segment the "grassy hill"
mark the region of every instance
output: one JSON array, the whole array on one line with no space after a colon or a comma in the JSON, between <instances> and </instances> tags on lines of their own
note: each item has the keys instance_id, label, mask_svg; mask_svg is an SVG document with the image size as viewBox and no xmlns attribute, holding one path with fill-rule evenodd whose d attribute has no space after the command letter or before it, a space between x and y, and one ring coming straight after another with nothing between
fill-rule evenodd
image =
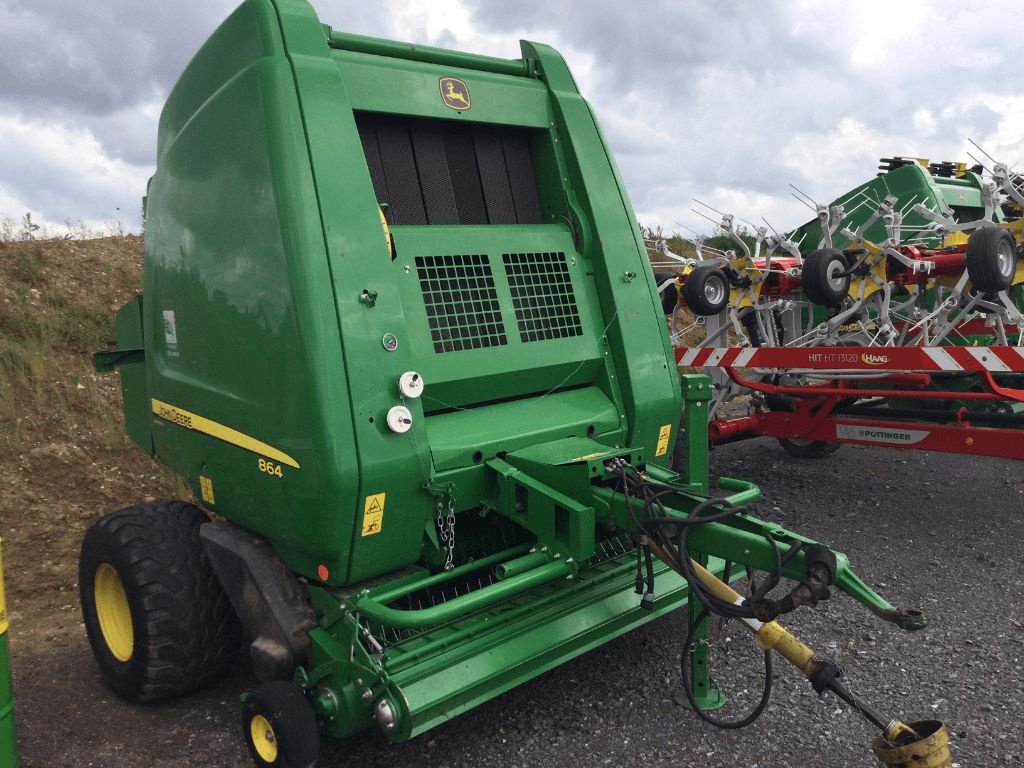
<instances>
[{"instance_id":1,"label":"grassy hill","mask_svg":"<svg viewBox=\"0 0 1024 768\"><path fill-rule=\"evenodd\" d=\"M128 441L123 430L118 375L98 374L92 368L90 353L114 344L113 315L124 302L141 290L142 240L138 235L87 240L0 241L0 468L0 518L12 642L15 651L31 642L38 646L64 640L70 635L83 638L77 594L78 551L84 530L102 514L142 499L187 496L187 488Z\"/></svg>"}]
</instances>

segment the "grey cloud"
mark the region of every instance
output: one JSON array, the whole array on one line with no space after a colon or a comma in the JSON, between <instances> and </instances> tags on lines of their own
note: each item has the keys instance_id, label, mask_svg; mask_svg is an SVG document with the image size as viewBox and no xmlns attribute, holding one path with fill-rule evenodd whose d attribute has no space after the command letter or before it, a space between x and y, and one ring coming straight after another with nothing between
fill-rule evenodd
<instances>
[{"instance_id":1,"label":"grey cloud","mask_svg":"<svg viewBox=\"0 0 1024 768\"><path fill-rule=\"evenodd\" d=\"M868 126L881 154L933 154L935 147L959 147L968 135L982 141L995 131L1000 115L998 100L1024 94L1016 80L1012 46L994 42L1017 8L1007 2L833 3L820 0L644 2L631 7L610 0L466 0L473 30L479 34L551 43L568 58L608 137L638 212L671 207L671 196L681 212L716 188L787 198L789 181L827 199L874 173L873 162L837 182L836 168L857 167L874 147L836 147L845 158L819 154L804 162L785 155L795 137L820 137L819 146L845 118ZM234 8L234 0L173 4L22 0L0 7L0 113L89 129L107 156L146 169L155 159L155 118L146 105L160 104L195 50ZM463 49L454 23L431 37L418 20L400 28L386 10L352 0L312 0L322 20L350 32ZM934 117L934 134L915 127L915 113L926 109ZM998 94L990 105L962 106L979 93ZM42 177L37 185L20 180L20 188L71 182ZM4 167L1 181L10 189L15 166Z\"/></svg>"},{"instance_id":2,"label":"grey cloud","mask_svg":"<svg viewBox=\"0 0 1024 768\"><path fill-rule=\"evenodd\" d=\"M45 1L19 4L7 12L0 30L0 48L6 52L0 64L0 78L6 84L0 97L18 103L26 110L41 115L52 109L73 109L84 114L102 114L150 96L154 90L166 91L197 48L233 6L224 2L189 4L189 13L183 13L179 5L112 0L100 3Z\"/></svg>"}]
</instances>

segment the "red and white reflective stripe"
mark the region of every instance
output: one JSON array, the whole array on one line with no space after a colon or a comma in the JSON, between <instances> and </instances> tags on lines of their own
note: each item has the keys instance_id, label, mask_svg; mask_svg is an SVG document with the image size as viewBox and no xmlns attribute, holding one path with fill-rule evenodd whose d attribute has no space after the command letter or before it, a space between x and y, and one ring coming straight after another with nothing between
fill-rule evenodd
<instances>
[{"instance_id":1,"label":"red and white reflective stripe","mask_svg":"<svg viewBox=\"0 0 1024 768\"><path fill-rule=\"evenodd\" d=\"M934 370L945 371L960 371L964 370L949 353L945 348L939 347L922 347L922 352L936 365Z\"/></svg>"},{"instance_id":2,"label":"red and white reflective stripe","mask_svg":"<svg viewBox=\"0 0 1024 768\"><path fill-rule=\"evenodd\" d=\"M873 370L937 372L950 371L1024 372L1024 348L1004 346L988 347L911 347L896 347L841 348L833 347L687 348L677 349L676 353L679 366L733 368L746 367L833 370Z\"/></svg>"},{"instance_id":3,"label":"red and white reflective stripe","mask_svg":"<svg viewBox=\"0 0 1024 768\"><path fill-rule=\"evenodd\" d=\"M943 371L973 371L986 370L992 372L1005 372L1020 371L1024 362L1024 350L1018 347L925 347L921 350Z\"/></svg>"},{"instance_id":4,"label":"red and white reflective stripe","mask_svg":"<svg viewBox=\"0 0 1024 768\"><path fill-rule=\"evenodd\" d=\"M684 366L709 367L745 367L749 365L750 361L760 350L756 348L689 348L677 355L679 365Z\"/></svg>"},{"instance_id":5,"label":"red and white reflective stripe","mask_svg":"<svg viewBox=\"0 0 1024 768\"><path fill-rule=\"evenodd\" d=\"M743 348L733 364L737 367L744 367L749 365L751 359L755 356L757 349L755 348Z\"/></svg>"}]
</instances>

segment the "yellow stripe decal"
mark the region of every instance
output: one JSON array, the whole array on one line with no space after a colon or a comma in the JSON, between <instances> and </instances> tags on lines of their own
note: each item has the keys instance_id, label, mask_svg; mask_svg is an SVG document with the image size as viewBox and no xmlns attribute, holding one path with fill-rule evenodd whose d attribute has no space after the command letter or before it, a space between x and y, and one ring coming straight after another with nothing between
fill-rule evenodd
<instances>
[{"instance_id":1,"label":"yellow stripe decal","mask_svg":"<svg viewBox=\"0 0 1024 768\"><path fill-rule=\"evenodd\" d=\"M152 411L157 417L186 428L209 435L280 463L299 469L300 465L295 459L269 445L247 435L213 421L155 399L151 399Z\"/></svg>"}]
</instances>

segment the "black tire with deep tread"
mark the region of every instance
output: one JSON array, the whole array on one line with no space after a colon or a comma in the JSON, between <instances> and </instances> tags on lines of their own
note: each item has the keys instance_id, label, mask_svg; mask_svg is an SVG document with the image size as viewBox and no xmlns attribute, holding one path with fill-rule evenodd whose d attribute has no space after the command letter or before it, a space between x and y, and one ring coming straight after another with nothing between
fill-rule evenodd
<instances>
[{"instance_id":1,"label":"black tire with deep tread","mask_svg":"<svg viewBox=\"0 0 1024 768\"><path fill-rule=\"evenodd\" d=\"M664 315L670 315L674 312L678 299L678 291L673 281L673 284L665 287L659 294ZM668 280L675 280L675 273L655 273L654 275L656 287L660 288L662 284Z\"/></svg>"},{"instance_id":2,"label":"black tire with deep tread","mask_svg":"<svg viewBox=\"0 0 1024 768\"><path fill-rule=\"evenodd\" d=\"M231 667L240 646L241 626L207 558L198 531L209 518L196 506L180 501L161 501L141 504L110 513L92 525L83 539L79 568L79 588L84 621L93 652L106 682L121 696L136 703L182 696L214 680ZM131 614L134 642L131 657L122 662L111 653L100 629L94 597L95 573L104 562L115 569L122 582Z\"/></svg>"},{"instance_id":3,"label":"black tire with deep tread","mask_svg":"<svg viewBox=\"0 0 1024 768\"><path fill-rule=\"evenodd\" d=\"M243 736L256 765L262 768L269 766L276 768L314 768L319 758L320 736L313 709L300 690L292 684L284 681L270 681L259 686L248 695L242 707ZM257 714L263 716L272 726L278 747L277 759L268 763L258 754L252 741L250 723Z\"/></svg>"},{"instance_id":4,"label":"black tire with deep tread","mask_svg":"<svg viewBox=\"0 0 1024 768\"><path fill-rule=\"evenodd\" d=\"M696 267L687 277L683 287L683 294L688 307L697 315L706 316L718 315L728 304L730 289L729 283L724 271L715 265L705 264ZM713 281L720 281L719 290L723 293L720 301L712 301L706 294L707 286Z\"/></svg>"},{"instance_id":5,"label":"black tire with deep tread","mask_svg":"<svg viewBox=\"0 0 1024 768\"><path fill-rule=\"evenodd\" d=\"M849 292L850 276L846 276L840 287L832 286L829 273L848 271L850 265L846 256L840 249L824 248L813 252L806 257L802 268L801 281L804 293L813 304L825 307L838 307Z\"/></svg>"},{"instance_id":6,"label":"black tire with deep tread","mask_svg":"<svg viewBox=\"0 0 1024 768\"><path fill-rule=\"evenodd\" d=\"M984 293L997 293L1011 287L1016 269L1016 245L1012 233L1005 229L993 226L985 226L976 230L970 235L965 252L965 263L968 274L975 289ZM1000 269L1000 253L1002 249L1007 260L1004 269Z\"/></svg>"},{"instance_id":7,"label":"black tire with deep tread","mask_svg":"<svg viewBox=\"0 0 1024 768\"><path fill-rule=\"evenodd\" d=\"M777 438L780 445L790 456L803 459L818 459L826 457L834 453L840 449L842 443L812 440L795 440L784 438Z\"/></svg>"}]
</instances>

